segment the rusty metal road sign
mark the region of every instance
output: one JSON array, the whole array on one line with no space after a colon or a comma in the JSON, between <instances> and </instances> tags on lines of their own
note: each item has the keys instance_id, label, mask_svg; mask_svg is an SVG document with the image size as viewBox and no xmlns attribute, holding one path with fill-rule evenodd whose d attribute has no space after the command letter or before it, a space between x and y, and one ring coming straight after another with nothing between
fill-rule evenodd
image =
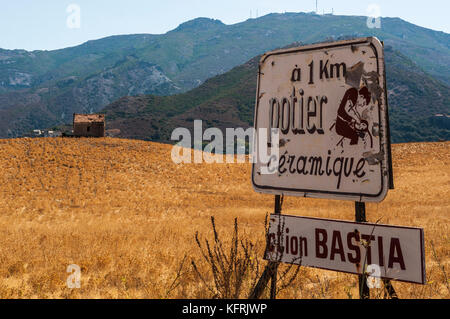
<instances>
[{"instance_id":1,"label":"rusty metal road sign","mask_svg":"<svg viewBox=\"0 0 450 319\"><path fill-rule=\"evenodd\" d=\"M269 137L267 144L268 149L279 146L276 169L267 174L266 169L273 164L273 158L267 161L257 159L253 165L252 178L254 189L259 192L271 194L348 200L362 202L381 202L386 197L388 190L392 185L392 168L385 77L384 52L382 43L377 38L365 38L353 40L312 45L266 53L260 61L254 123L256 131L267 130ZM279 140L272 141L270 135L273 129L279 129ZM254 144L260 146L259 133L256 137Z\"/></svg>"},{"instance_id":2,"label":"rusty metal road sign","mask_svg":"<svg viewBox=\"0 0 450 319\"><path fill-rule=\"evenodd\" d=\"M265 259L274 262L282 262L361 275L369 268L373 271L376 270L373 276L381 278L421 284L426 284L425 270L424 237L423 229L417 228L362 223L280 215L271 215L268 242Z\"/></svg>"}]
</instances>

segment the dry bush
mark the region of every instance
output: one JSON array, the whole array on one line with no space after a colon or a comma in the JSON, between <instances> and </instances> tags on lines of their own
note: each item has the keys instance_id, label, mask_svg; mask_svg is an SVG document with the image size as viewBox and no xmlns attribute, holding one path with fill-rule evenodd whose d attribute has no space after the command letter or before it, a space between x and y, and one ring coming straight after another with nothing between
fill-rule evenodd
<instances>
[{"instance_id":1,"label":"dry bush","mask_svg":"<svg viewBox=\"0 0 450 319\"><path fill-rule=\"evenodd\" d=\"M211 243L206 238L204 245L200 242L198 231L195 235L195 239L203 260L208 266L209 270L209 274L202 274L194 260L192 260L192 265L194 272L211 294L210 298L217 299L232 299L247 298L252 294L262 273L260 258L260 254L255 244L246 238L240 240L238 229L238 219L235 217L233 233L228 249L224 248L224 244L220 238L215 225L215 219L212 215L211 220L211 225L214 239ZM293 264L286 266L277 278L277 293L278 293L290 286L297 277L300 267ZM265 221L266 237L266 250L267 248L268 232L267 215ZM212 277L213 285L207 278Z\"/></svg>"},{"instance_id":2,"label":"dry bush","mask_svg":"<svg viewBox=\"0 0 450 319\"><path fill-rule=\"evenodd\" d=\"M239 239L238 226L237 217L234 221L234 228L229 249L225 249L223 243L218 234L215 224L215 219L211 216L211 222L214 238L211 244L206 238L204 246L200 241L198 231L195 235L195 239L204 261L206 262L210 270L210 274L213 279L213 285L209 283L197 266L195 260L192 260L192 265L196 275L200 279L210 292L212 298L229 299L237 299L242 297L242 294L248 296L250 292L243 292L244 285L251 288L255 286L257 280L260 273L260 265L258 253L255 248L255 244L247 239Z\"/></svg>"}]
</instances>

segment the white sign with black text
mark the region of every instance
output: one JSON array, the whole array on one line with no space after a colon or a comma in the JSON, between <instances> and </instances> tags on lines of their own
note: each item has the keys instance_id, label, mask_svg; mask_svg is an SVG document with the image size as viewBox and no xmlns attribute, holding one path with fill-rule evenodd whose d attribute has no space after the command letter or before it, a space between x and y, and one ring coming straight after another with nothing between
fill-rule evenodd
<instances>
[{"instance_id":1,"label":"white sign with black text","mask_svg":"<svg viewBox=\"0 0 450 319\"><path fill-rule=\"evenodd\" d=\"M258 159L253 165L252 180L255 191L272 194L351 200L362 202L380 202L386 197L389 186L390 170L391 165L385 80L384 51L381 42L375 38L363 38L363 39L326 43L268 52L260 60L254 125L256 130L267 130L268 136L267 148L279 147L278 158ZM279 140L271 141L271 135L274 129L278 129ZM268 168L272 167L275 160L276 164L271 174L266 173ZM254 146L261 145L257 133Z\"/></svg>"},{"instance_id":2,"label":"white sign with black text","mask_svg":"<svg viewBox=\"0 0 450 319\"><path fill-rule=\"evenodd\" d=\"M280 215L271 215L268 238L268 245L266 250L265 259L270 261L287 263L355 274L367 273L367 269L379 269L378 273L371 276L413 283L426 284L425 271L424 236L423 229L416 228L331 220Z\"/></svg>"}]
</instances>

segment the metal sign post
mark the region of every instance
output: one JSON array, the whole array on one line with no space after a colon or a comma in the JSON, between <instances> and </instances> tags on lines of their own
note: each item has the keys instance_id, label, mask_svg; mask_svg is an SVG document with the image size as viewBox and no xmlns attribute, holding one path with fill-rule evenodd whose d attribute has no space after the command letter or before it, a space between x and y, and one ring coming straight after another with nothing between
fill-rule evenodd
<instances>
[{"instance_id":1,"label":"metal sign post","mask_svg":"<svg viewBox=\"0 0 450 319\"><path fill-rule=\"evenodd\" d=\"M370 290L367 283L367 275L365 272L361 275L359 275L359 293L360 299L370 299ZM355 202L355 221L359 223L367 223L366 214L366 210L365 203ZM385 292L390 298L394 299L398 299L398 296L390 280L388 279L383 279L382 281L384 286Z\"/></svg>"},{"instance_id":2,"label":"metal sign post","mask_svg":"<svg viewBox=\"0 0 450 319\"><path fill-rule=\"evenodd\" d=\"M271 282L270 298L272 299L276 299L277 276L278 270L278 263L275 263L273 266ZM275 198L275 215L277 215L281 216L282 204L282 200L280 195L276 195Z\"/></svg>"},{"instance_id":3,"label":"metal sign post","mask_svg":"<svg viewBox=\"0 0 450 319\"><path fill-rule=\"evenodd\" d=\"M264 271L254 289L248 299L259 299L263 293L270 279L271 280L270 295L270 299L276 299L277 275L279 262L269 261ZM274 214L280 216L281 216L283 198L279 195L275 195L275 201ZM265 249L267 250L268 245Z\"/></svg>"}]
</instances>

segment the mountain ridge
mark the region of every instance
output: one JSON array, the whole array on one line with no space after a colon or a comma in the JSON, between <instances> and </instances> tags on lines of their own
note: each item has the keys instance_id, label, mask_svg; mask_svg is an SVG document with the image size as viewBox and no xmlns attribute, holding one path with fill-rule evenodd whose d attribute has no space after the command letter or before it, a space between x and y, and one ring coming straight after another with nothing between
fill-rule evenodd
<instances>
[{"instance_id":1,"label":"mountain ridge","mask_svg":"<svg viewBox=\"0 0 450 319\"><path fill-rule=\"evenodd\" d=\"M191 20L164 34L159 35L149 34L121 35L89 41L79 46L51 51L0 51L0 98L3 102L0 108L0 137L16 137L32 129L66 123L70 113L96 112L122 96L147 94L168 95L183 93L201 85L207 79L224 73L258 55L270 50L298 41L309 43L347 36L377 36L388 45L394 45L395 49L404 54L434 77L450 84L450 35L416 26L400 19L382 18L382 29L369 29L366 24L367 17L320 15L301 13L281 14L272 14L230 25L217 20L202 18ZM16 100L23 100L24 104L17 104Z\"/></svg>"},{"instance_id":2,"label":"mountain ridge","mask_svg":"<svg viewBox=\"0 0 450 319\"><path fill-rule=\"evenodd\" d=\"M260 55L237 67L227 73L211 78L199 87L185 93L166 97L147 95L135 97L124 97L107 106L102 112L106 114L109 129L119 131L118 137L148 140L171 143L171 132L178 127L184 127L193 130L193 121L197 119L203 120L204 128L217 127L223 131L230 127L240 127L247 128L252 126L256 89L256 80ZM387 85L392 139L394 143L418 141L450 140L450 120L449 116L450 94L450 87L435 79L418 67L404 55L387 46L385 49L387 74ZM441 112L445 116L435 117Z\"/></svg>"}]
</instances>

